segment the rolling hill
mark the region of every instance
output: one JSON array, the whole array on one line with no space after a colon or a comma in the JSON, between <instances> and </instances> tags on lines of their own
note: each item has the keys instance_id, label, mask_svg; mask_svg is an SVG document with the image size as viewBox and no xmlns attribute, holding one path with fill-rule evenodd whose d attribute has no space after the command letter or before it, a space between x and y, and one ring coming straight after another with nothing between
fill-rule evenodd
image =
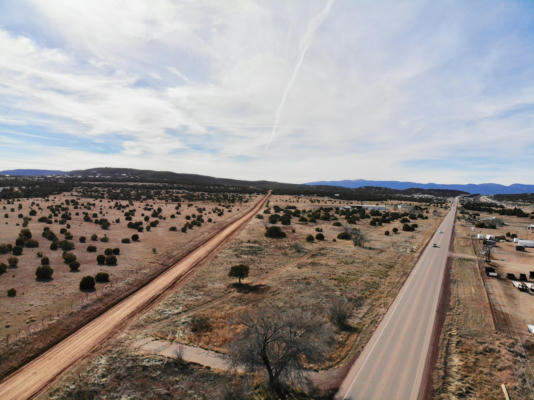
<instances>
[{"instance_id":1,"label":"rolling hill","mask_svg":"<svg viewBox=\"0 0 534 400\"><path fill-rule=\"evenodd\" d=\"M370 186L355 188L327 185L312 185L285 183L269 181L251 181L220 178L194 174L187 174L164 171L143 170L124 168L91 168L93 169L69 171L19 170L19 173L10 174L8 185L17 187L24 186L29 190L34 186L42 188L45 184L44 179L57 191L59 185L65 186L65 190L70 190L76 185L101 184L135 184L139 183L154 184L166 184L181 187L188 190L213 191L262 192L270 190L277 194L300 195L315 195L335 197L341 199L377 201L391 199L423 198L427 196L444 197L451 197L466 193L455 190L433 189L408 189L400 190L382 187L374 187ZM37 171L40 173L33 175L27 171Z\"/></svg>"},{"instance_id":2,"label":"rolling hill","mask_svg":"<svg viewBox=\"0 0 534 400\"><path fill-rule=\"evenodd\" d=\"M320 181L305 183L308 185L316 185L339 186L350 188L356 188L370 186L386 187L391 189L402 190L413 188L424 189L433 189L454 190L466 192L472 194L492 195L495 194L511 194L534 193L534 185L514 184L508 186L494 183L472 184L447 184L425 183L394 181L378 181L358 179L356 180L325 181Z\"/></svg>"}]
</instances>

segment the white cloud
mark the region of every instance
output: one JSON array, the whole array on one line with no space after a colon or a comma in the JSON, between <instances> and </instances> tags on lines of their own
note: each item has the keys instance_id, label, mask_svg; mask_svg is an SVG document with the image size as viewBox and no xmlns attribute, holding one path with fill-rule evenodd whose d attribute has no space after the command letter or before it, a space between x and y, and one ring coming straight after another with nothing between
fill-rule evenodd
<instances>
[{"instance_id":1,"label":"white cloud","mask_svg":"<svg viewBox=\"0 0 534 400\"><path fill-rule=\"evenodd\" d=\"M280 117L277 135L269 151L265 151L281 97L300 55L299 50L311 20L324 9L326 1L281 2L225 1L68 1L51 0L30 2L28 21L0 17L0 133L29 126L104 142L117 134L125 136L120 153L103 155L76 147L68 153L76 156L56 159L56 147L40 144L26 155L7 156L0 167L38 167L45 164L61 169L109 165L162 169L240 178L296 181L357 178L430 180L448 182L482 179L479 171L454 166L485 157L496 181L509 182L530 177L517 175L517 170L532 165L534 93L534 63L530 58L534 33L528 29L528 6L515 1L488 8L482 1L441 3L384 1L365 3L339 0L334 3L328 18L317 28ZM409 165L414 160L442 160L445 168L417 168ZM238 161L238 156L251 156L250 162Z\"/></svg>"}]
</instances>

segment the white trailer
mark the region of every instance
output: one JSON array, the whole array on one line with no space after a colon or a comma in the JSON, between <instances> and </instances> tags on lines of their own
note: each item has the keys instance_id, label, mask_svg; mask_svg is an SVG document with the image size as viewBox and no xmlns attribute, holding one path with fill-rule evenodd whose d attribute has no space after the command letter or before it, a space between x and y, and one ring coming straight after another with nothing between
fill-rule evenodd
<instances>
[{"instance_id":1,"label":"white trailer","mask_svg":"<svg viewBox=\"0 0 534 400\"><path fill-rule=\"evenodd\" d=\"M518 240L517 245L526 248L534 248L534 240Z\"/></svg>"}]
</instances>

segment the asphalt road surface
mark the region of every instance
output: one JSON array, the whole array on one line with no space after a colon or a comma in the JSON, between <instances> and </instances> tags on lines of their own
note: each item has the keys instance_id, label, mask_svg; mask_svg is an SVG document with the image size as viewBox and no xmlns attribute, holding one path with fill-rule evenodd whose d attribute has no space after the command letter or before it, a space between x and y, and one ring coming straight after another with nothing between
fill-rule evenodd
<instances>
[{"instance_id":1,"label":"asphalt road surface","mask_svg":"<svg viewBox=\"0 0 534 400\"><path fill-rule=\"evenodd\" d=\"M394 301L375 332L341 384L335 399L388 400L399 399L405 400L418 399L421 394L424 372L429 353L433 330L436 321L440 290L442 286L454 224L457 200L439 227ZM434 243L440 247L432 247Z\"/></svg>"},{"instance_id":2,"label":"asphalt road surface","mask_svg":"<svg viewBox=\"0 0 534 400\"><path fill-rule=\"evenodd\" d=\"M31 398L40 392L61 373L66 370L74 363L88 354L98 345L110 336L126 322L156 300L178 280L209 256L219 249L229 238L261 210L269 195L259 200L253 208L243 216L229 225L169 269L160 275L148 284L125 299L38 357L15 372L0 383L0 400L19 400Z\"/></svg>"}]
</instances>

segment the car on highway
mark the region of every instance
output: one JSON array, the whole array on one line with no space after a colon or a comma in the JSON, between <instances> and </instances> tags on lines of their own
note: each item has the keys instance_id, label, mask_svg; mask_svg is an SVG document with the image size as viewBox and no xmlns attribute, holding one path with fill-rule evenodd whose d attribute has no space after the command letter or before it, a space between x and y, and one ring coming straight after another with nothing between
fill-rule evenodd
<instances>
[{"instance_id":1,"label":"car on highway","mask_svg":"<svg viewBox=\"0 0 534 400\"><path fill-rule=\"evenodd\" d=\"M438 248L436 247L440 247L435 243L434 244L433 242L432 247Z\"/></svg>"}]
</instances>

